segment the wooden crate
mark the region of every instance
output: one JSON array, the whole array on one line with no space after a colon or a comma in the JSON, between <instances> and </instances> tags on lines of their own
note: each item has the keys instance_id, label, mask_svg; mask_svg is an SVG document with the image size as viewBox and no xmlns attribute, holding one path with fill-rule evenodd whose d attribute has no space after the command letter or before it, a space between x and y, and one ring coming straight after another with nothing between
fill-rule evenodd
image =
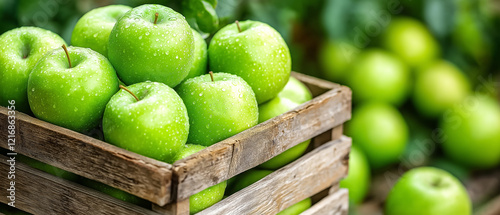
<instances>
[{"instance_id":1,"label":"wooden crate","mask_svg":"<svg viewBox=\"0 0 500 215\"><path fill-rule=\"evenodd\" d=\"M338 182L347 173L347 159L350 146L350 139L342 136L342 124L351 117L351 91L346 87L297 73L292 74L308 86L315 98L293 110L267 121L207 148L171 165L133 153L79 133L50 124L21 113L16 113L16 152L88 178L98 181L128 192L152 202L154 210L149 210L117 200L92 190L19 164L16 189L19 189L18 207L29 212L39 214L67 213L74 214L88 214L92 212L103 214L188 214L190 196L210 186L217 184L266 161L301 142L314 137L312 145L316 148L296 161L275 172L258 182L203 211L199 214L216 214L220 211L241 214L245 209L236 209L235 205L265 213L275 213L303 199L314 195ZM332 192L326 199L339 199L345 201L337 203L346 209L345 191ZM0 122L7 122L7 109L0 106ZM0 189L7 187L7 177L0 177ZM0 141L6 144L7 136L6 132L0 132ZM0 123L0 131L7 131L7 123ZM0 202L7 202L6 196L0 196ZM1 169L9 168L3 161Z\"/></svg>"}]
</instances>

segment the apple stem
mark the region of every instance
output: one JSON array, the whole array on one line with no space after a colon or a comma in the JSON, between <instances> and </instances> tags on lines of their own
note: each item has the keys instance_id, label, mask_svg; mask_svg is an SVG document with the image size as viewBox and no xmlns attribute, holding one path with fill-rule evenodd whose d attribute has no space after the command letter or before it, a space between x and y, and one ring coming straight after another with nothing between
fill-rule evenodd
<instances>
[{"instance_id":1,"label":"apple stem","mask_svg":"<svg viewBox=\"0 0 500 215\"><path fill-rule=\"evenodd\" d=\"M212 82L214 82L214 78L213 73L212 71L209 72Z\"/></svg>"},{"instance_id":2,"label":"apple stem","mask_svg":"<svg viewBox=\"0 0 500 215\"><path fill-rule=\"evenodd\" d=\"M137 101L139 101L138 97L132 92L127 88L125 86L121 85L119 85L119 89L120 88L126 91L132 95Z\"/></svg>"},{"instance_id":3,"label":"apple stem","mask_svg":"<svg viewBox=\"0 0 500 215\"><path fill-rule=\"evenodd\" d=\"M158 18L159 14L160 13L155 13L155 18L154 23L156 26Z\"/></svg>"},{"instance_id":4,"label":"apple stem","mask_svg":"<svg viewBox=\"0 0 500 215\"><path fill-rule=\"evenodd\" d=\"M240 27L239 22L237 19L235 22L239 32L241 33L242 31Z\"/></svg>"},{"instance_id":5,"label":"apple stem","mask_svg":"<svg viewBox=\"0 0 500 215\"><path fill-rule=\"evenodd\" d=\"M72 68L71 61L70 60L69 53L65 44L63 44L62 47L64 50L66 54L68 60L69 66L69 68Z\"/></svg>"}]
</instances>

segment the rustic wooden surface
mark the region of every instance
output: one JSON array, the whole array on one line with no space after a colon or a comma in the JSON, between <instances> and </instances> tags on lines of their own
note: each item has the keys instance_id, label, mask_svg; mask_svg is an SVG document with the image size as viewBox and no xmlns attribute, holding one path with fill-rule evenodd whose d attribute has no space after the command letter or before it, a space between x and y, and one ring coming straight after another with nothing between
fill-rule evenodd
<instances>
[{"instance_id":1,"label":"rustic wooden surface","mask_svg":"<svg viewBox=\"0 0 500 215\"><path fill-rule=\"evenodd\" d=\"M348 215L348 208L349 204L348 199L348 193L347 189L341 189L336 192L330 194L315 204L310 208L302 213L300 215Z\"/></svg>"},{"instance_id":2,"label":"rustic wooden surface","mask_svg":"<svg viewBox=\"0 0 500 215\"><path fill-rule=\"evenodd\" d=\"M351 142L350 138L342 137L342 138L325 144L290 164L274 172L257 182L243 189L199 213L199 215L208 214L223 214L227 215L238 214L275 214L284 209L302 200L315 194L337 182L347 174L347 165Z\"/></svg>"},{"instance_id":3,"label":"rustic wooden surface","mask_svg":"<svg viewBox=\"0 0 500 215\"><path fill-rule=\"evenodd\" d=\"M500 195L494 198L485 205L480 208L475 214L476 215L499 215L500 213Z\"/></svg>"},{"instance_id":4,"label":"rustic wooden surface","mask_svg":"<svg viewBox=\"0 0 500 215\"><path fill-rule=\"evenodd\" d=\"M170 180L172 175L171 166L172 165L139 155L85 135L34 118L22 113L16 112L16 140L15 151L43 162L77 174L115 187L161 205L166 204L170 199L171 189ZM7 122L7 111L6 107L0 107L0 122ZM0 132L0 142L7 143L7 132ZM0 123L0 131L7 131L7 123ZM0 144L4 149L7 144Z\"/></svg>"},{"instance_id":5,"label":"rustic wooden surface","mask_svg":"<svg viewBox=\"0 0 500 215\"><path fill-rule=\"evenodd\" d=\"M156 212L163 215L188 215L190 214L189 203L189 199L186 199L179 202L173 202L168 204L164 206L153 205L152 209Z\"/></svg>"},{"instance_id":6,"label":"rustic wooden surface","mask_svg":"<svg viewBox=\"0 0 500 215\"><path fill-rule=\"evenodd\" d=\"M219 183L260 164L303 141L307 140L343 123L351 118L351 90L346 87L338 87L323 94L289 112L274 118L205 149L174 164L174 173L178 174L179 184L175 187L177 194L177 199L184 199L208 187Z\"/></svg>"},{"instance_id":7,"label":"rustic wooden surface","mask_svg":"<svg viewBox=\"0 0 500 215\"><path fill-rule=\"evenodd\" d=\"M17 208L35 214L63 214L67 215L71 214L80 215L94 214L113 215L119 214L158 215L158 213L121 201L109 196L82 186L35 169L23 164L18 161L16 164L15 176L16 200L15 204ZM8 187L10 181L6 176L10 166L6 162L8 158L4 156L0 156L0 171L3 175L0 178L0 189L5 191ZM0 201L4 203L8 201L6 195L0 195Z\"/></svg>"}]
</instances>

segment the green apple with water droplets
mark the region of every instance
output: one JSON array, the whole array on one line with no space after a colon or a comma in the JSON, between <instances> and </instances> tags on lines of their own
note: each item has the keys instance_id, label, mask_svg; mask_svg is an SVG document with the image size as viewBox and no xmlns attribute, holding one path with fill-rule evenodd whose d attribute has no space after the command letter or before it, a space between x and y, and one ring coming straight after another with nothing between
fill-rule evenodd
<instances>
[{"instance_id":1,"label":"green apple with water droplets","mask_svg":"<svg viewBox=\"0 0 500 215\"><path fill-rule=\"evenodd\" d=\"M238 24L234 23L227 26L218 31L211 40L208 50L209 66L211 71L229 73L242 77L252 88L256 95L257 100L259 104L263 103L273 98L283 89L289 78L291 70L291 59L289 50L287 45L279 33L274 29L268 25L257 21L243 21Z\"/></svg>"},{"instance_id":2,"label":"green apple with water droplets","mask_svg":"<svg viewBox=\"0 0 500 215\"><path fill-rule=\"evenodd\" d=\"M6 32L0 36L0 65L0 106L9 106L8 100L15 100L16 110L27 113L31 112L28 102L27 91L27 87L29 75L35 65L47 52L66 44L63 39L54 33L37 27L20 27Z\"/></svg>"},{"instance_id":3,"label":"green apple with water droplets","mask_svg":"<svg viewBox=\"0 0 500 215\"><path fill-rule=\"evenodd\" d=\"M117 146L136 153L159 160L169 162L173 162L173 158L177 153L185 144L188 136L189 126L189 122L186 107L181 99L173 89L162 83L154 82L142 82L129 86L119 91L114 95L106 106L102 123L104 136L106 141ZM129 92L125 91L128 87Z\"/></svg>"},{"instance_id":4,"label":"green apple with water droplets","mask_svg":"<svg viewBox=\"0 0 500 215\"><path fill-rule=\"evenodd\" d=\"M203 38L200 33L193 29L192 28L193 34L195 47L194 48L194 60L192 64L191 65L188 76L183 80L185 80L205 74L207 71L207 60L208 62L207 55L208 57L207 50L207 44L206 42Z\"/></svg>"},{"instance_id":5,"label":"green apple with water droplets","mask_svg":"<svg viewBox=\"0 0 500 215\"><path fill-rule=\"evenodd\" d=\"M73 46L89 48L102 54L107 57L108 55L108 44L109 36L117 20L132 8L124 5L111 5L94 9L87 13L79 19L71 35L71 42Z\"/></svg>"},{"instance_id":6,"label":"green apple with water droplets","mask_svg":"<svg viewBox=\"0 0 500 215\"><path fill-rule=\"evenodd\" d=\"M193 195L189 196L189 205L190 211L189 209L190 214L194 214L211 206L221 200L222 200L227 184L226 180L220 183L212 186ZM186 144L186 146L180 150L178 154L174 158L175 161L180 160L189 156L190 155L202 150L205 148L204 146L191 144Z\"/></svg>"},{"instance_id":7,"label":"green apple with water droplets","mask_svg":"<svg viewBox=\"0 0 500 215\"><path fill-rule=\"evenodd\" d=\"M43 120L75 131L84 132L98 125L101 120L106 104L118 89L118 79L113 67L104 56L88 48L68 47L67 53L61 48L56 49L49 53L39 60L33 69L29 77L28 84L28 100L32 111L36 117ZM70 56L68 61L67 54Z\"/></svg>"},{"instance_id":8,"label":"green apple with water droplets","mask_svg":"<svg viewBox=\"0 0 500 215\"><path fill-rule=\"evenodd\" d=\"M215 143L232 136L257 124L258 122L258 107L255 95L250 86L241 78L235 75L224 73L215 73L212 80L211 74L207 74L189 79L178 86L177 91L187 107L190 123L190 128L188 142L200 145L209 146Z\"/></svg>"},{"instance_id":9,"label":"green apple with water droplets","mask_svg":"<svg viewBox=\"0 0 500 215\"><path fill-rule=\"evenodd\" d=\"M167 7L159 5L154 5L146 4L132 9L126 13L118 20L110 34L108 48L108 56L111 62L116 69L119 77L126 85L147 81L161 82L171 87L175 87L188 75L191 65L194 60L194 44L193 33L190 27L182 15Z\"/></svg>"}]
</instances>

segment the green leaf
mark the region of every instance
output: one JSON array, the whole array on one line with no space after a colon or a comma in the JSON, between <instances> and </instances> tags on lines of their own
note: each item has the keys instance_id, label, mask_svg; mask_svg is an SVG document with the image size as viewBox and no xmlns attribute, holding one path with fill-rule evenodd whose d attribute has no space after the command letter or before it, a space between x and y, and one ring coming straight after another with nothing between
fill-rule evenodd
<instances>
[{"instance_id":1,"label":"green leaf","mask_svg":"<svg viewBox=\"0 0 500 215\"><path fill-rule=\"evenodd\" d=\"M186 18L189 24L194 28L200 31L208 33L214 32L218 28L219 24L219 19L215 10L217 4L217 0L184 0L182 3L183 14Z\"/></svg>"}]
</instances>

